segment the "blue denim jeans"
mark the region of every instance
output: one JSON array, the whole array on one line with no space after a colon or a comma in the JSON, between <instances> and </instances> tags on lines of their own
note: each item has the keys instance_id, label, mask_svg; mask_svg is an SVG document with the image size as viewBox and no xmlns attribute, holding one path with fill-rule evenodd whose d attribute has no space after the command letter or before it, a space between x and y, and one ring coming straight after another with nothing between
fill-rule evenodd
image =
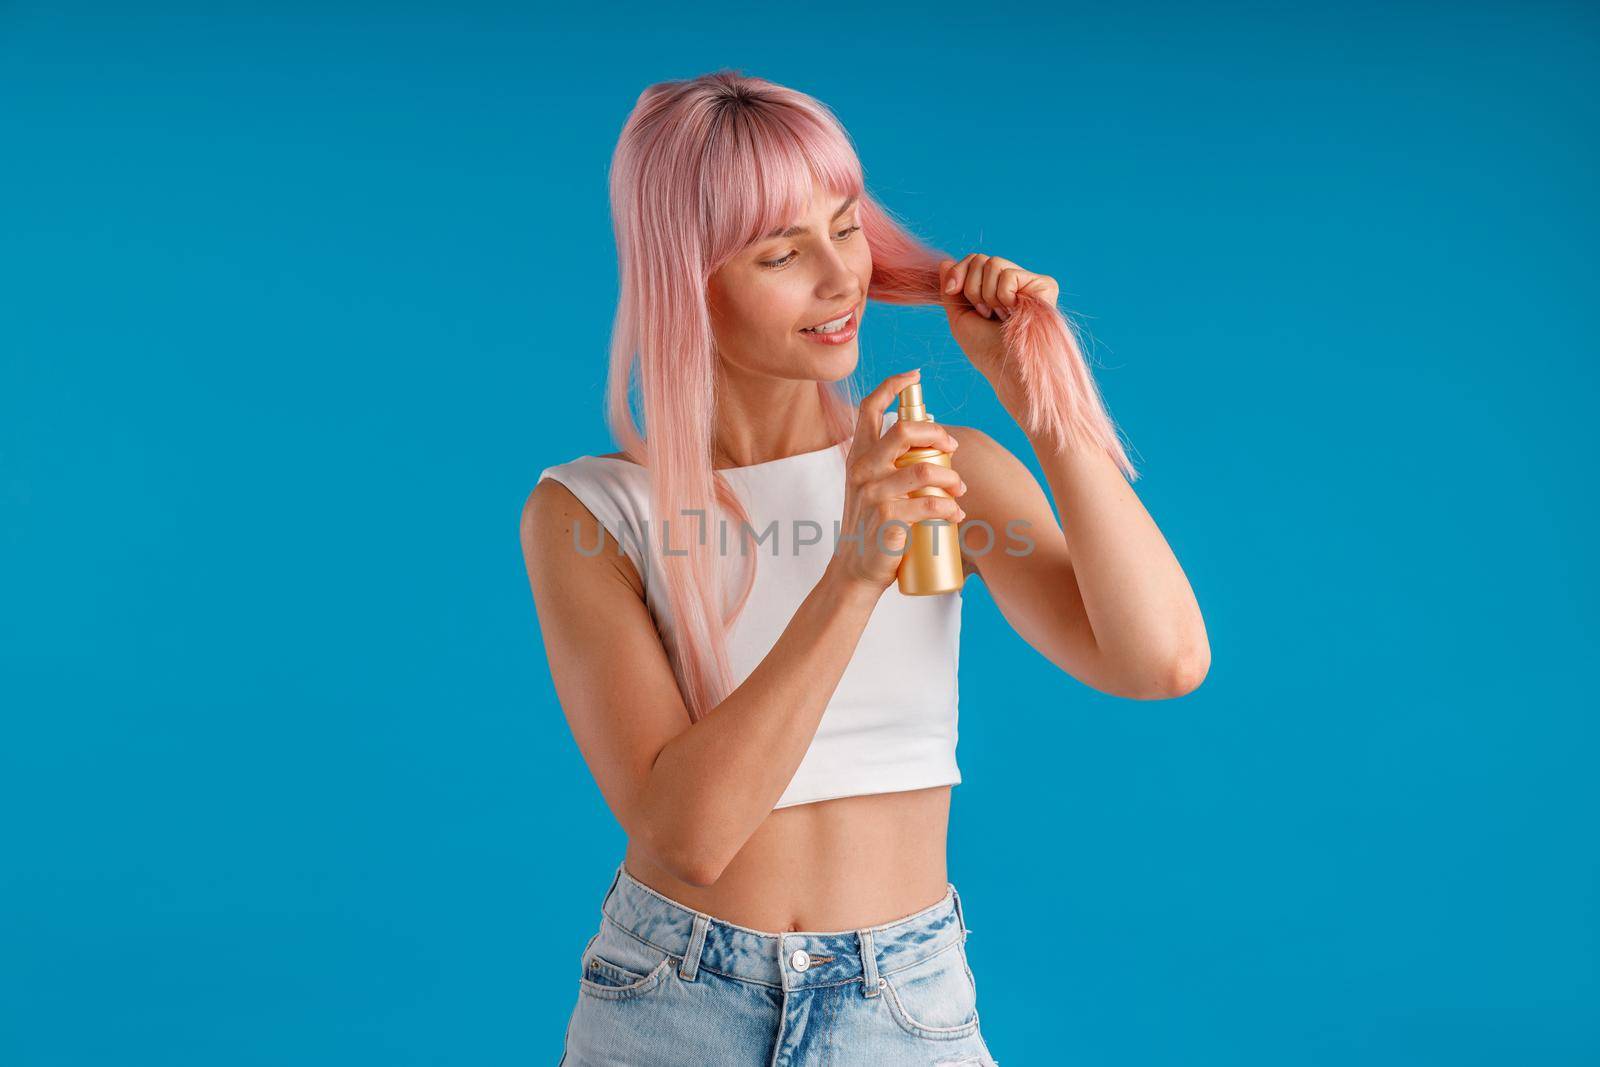
<instances>
[{"instance_id":1,"label":"blue denim jeans","mask_svg":"<svg viewBox=\"0 0 1600 1067\"><path fill-rule=\"evenodd\" d=\"M965 954L966 929L959 897L952 883L941 901L909 916L873 927L834 932L767 933L725 922L668 898L635 879L620 864L602 904L600 927L582 951L576 1004L566 1031L561 1067L946 1067L998 1067L980 1034L975 981Z\"/></svg>"}]
</instances>

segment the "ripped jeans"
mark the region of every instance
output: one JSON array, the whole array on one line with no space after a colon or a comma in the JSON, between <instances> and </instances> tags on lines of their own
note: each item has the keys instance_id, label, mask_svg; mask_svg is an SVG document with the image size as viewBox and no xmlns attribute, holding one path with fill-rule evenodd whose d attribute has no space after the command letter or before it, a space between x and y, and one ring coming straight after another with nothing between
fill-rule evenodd
<instances>
[{"instance_id":1,"label":"ripped jeans","mask_svg":"<svg viewBox=\"0 0 1600 1067\"><path fill-rule=\"evenodd\" d=\"M959 896L951 883L943 900L911 915L877 926L841 932L765 933L719 920L668 898L633 878L620 863L602 905L600 927L582 951L576 1004L567 1027L560 1067L998 1067L980 1034L975 981L965 954L966 929Z\"/></svg>"}]
</instances>

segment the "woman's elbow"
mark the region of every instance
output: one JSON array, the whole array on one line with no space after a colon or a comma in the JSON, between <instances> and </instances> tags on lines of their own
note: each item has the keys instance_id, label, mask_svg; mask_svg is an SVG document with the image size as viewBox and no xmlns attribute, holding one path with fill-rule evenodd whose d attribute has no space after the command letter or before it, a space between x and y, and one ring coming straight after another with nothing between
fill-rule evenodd
<instances>
[{"instance_id":1,"label":"woman's elbow","mask_svg":"<svg viewBox=\"0 0 1600 1067\"><path fill-rule=\"evenodd\" d=\"M1193 650L1171 658L1167 672L1166 698L1182 697L1198 689L1208 674L1210 663L1209 643L1203 641Z\"/></svg>"},{"instance_id":2,"label":"woman's elbow","mask_svg":"<svg viewBox=\"0 0 1600 1067\"><path fill-rule=\"evenodd\" d=\"M704 850L692 849L682 849L673 853L663 865L676 879L686 884L699 888L713 886L725 870L726 864L712 859Z\"/></svg>"},{"instance_id":3,"label":"woman's elbow","mask_svg":"<svg viewBox=\"0 0 1600 1067\"><path fill-rule=\"evenodd\" d=\"M675 879L685 884L700 888L708 887L716 883L726 868L726 863L715 859L707 849L699 845L692 837L681 832L662 832L652 828L643 843L647 852L658 865Z\"/></svg>"},{"instance_id":4,"label":"woman's elbow","mask_svg":"<svg viewBox=\"0 0 1600 1067\"><path fill-rule=\"evenodd\" d=\"M1105 691L1125 698L1144 701L1154 701L1172 699L1187 695L1199 687L1209 670L1209 650L1203 644L1191 651L1158 656L1148 655L1141 658L1138 664L1120 675L1120 683L1113 687L1107 687Z\"/></svg>"}]
</instances>

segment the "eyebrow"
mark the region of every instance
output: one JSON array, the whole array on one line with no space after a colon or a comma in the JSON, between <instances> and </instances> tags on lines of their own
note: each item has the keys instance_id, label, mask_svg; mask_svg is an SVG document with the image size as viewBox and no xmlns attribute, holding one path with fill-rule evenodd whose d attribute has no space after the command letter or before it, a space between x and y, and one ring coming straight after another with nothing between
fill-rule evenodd
<instances>
[{"instance_id":1,"label":"eyebrow","mask_svg":"<svg viewBox=\"0 0 1600 1067\"><path fill-rule=\"evenodd\" d=\"M765 239L788 238L802 235L810 232L809 226L789 226L787 229L775 230L766 235ZM857 196L852 195L845 200L835 212L832 218L836 219L851 207L857 200Z\"/></svg>"}]
</instances>

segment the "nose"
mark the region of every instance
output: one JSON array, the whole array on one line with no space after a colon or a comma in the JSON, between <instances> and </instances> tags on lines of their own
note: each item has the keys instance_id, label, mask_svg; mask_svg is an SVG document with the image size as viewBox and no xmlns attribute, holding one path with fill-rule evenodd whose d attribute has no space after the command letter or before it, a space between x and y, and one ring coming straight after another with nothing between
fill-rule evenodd
<instances>
[{"instance_id":1,"label":"nose","mask_svg":"<svg viewBox=\"0 0 1600 1067\"><path fill-rule=\"evenodd\" d=\"M844 297L856 293L857 299L853 302L858 304L861 285L852 266L838 249L831 249L823 261L826 265L818 284L818 295L827 301L837 304Z\"/></svg>"},{"instance_id":2,"label":"nose","mask_svg":"<svg viewBox=\"0 0 1600 1067\"><path fill-rule=\"evenodd\" d=\"M842 272L830 272L824 281L820 282L816 291L819 303L837 307L848 302L851 307L858 305L862 298L862 287L860 282L852 271L846 270Z\"/></svg>"}]
</instances>

